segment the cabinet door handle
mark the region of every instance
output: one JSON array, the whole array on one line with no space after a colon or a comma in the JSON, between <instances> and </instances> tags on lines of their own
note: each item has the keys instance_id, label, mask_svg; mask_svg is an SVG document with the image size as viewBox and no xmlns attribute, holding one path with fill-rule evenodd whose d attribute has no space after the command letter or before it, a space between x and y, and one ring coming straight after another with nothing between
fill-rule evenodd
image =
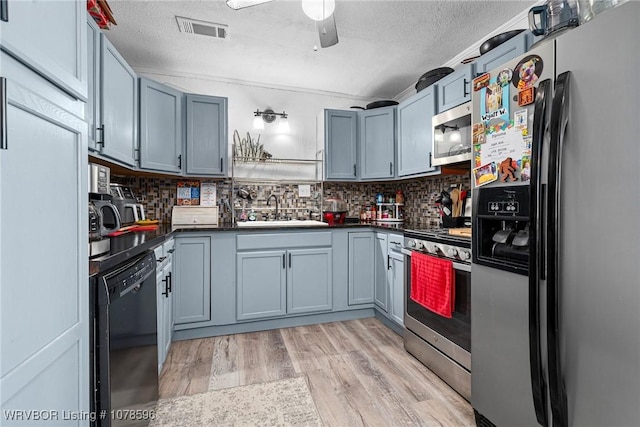
<instances>
[{"instance_id":1,"label":"cabinet door handle","mask_svg":"<svg viewBox=\"0 0 640 427\"><path fill-rule=\"evenodd\" d=\"M431 169L432 165L432 153L429 153L429 166Z\"/></svg>"},{"instance_id":2,"label":"cabinet door handle","mask_svg":"<svg viewBox=\"0 0 640 427\"><path fill-rule=\"evenodd\" d=\"M101 145L102 148L104 148L104 134L105 136L104 128L104 124L101 125L101 126L96 129L96 130L101 132L101 139L96 141L96 145L97 144Z\"/></svg>"},{"instance_id":3,"label":"cabinet door handle","mask_svg":"<svg viewBox=\"0 0 640 427\"><path fill-rule=\"evenodd\" d=\"M390 270L391 268L390 255L388 255L387 258L388 265L387 269Z\"/></svg>"},{"instance_id":4,"label":"cabinet door handle","mask_svg":"<svg viewBox=\"0 0 640 427\"><path fill-rule=\"evenodd\" d=\"M463 89L464 93L464 97L468 96L471 93L467 92L467 85L468 83L466 78L463 79L464 85Z\"/></svg>"},{"instance_id":5,"label":"cabinet door handle","mask_svg":"<svg viewBox=\"0 0 640 427\"><path fill-rule=\"evenodd\" d=\"M0 149L8 150L7 127L7 105L6 82L6 78L0 76Z\"/></svg>"},{"instance_id":6,"label":"cabinet door handle","mask_svg":"<svg viewBox=\"0 0 640 427\"><path fill-rule=\"evenodd\" d=\"M285 255L283 252L282 259L282 268L285 269L286 267L286 262Z\"/></svg>"},{"instance_id":7,"label":"cabinet door handle","mask_svg":"<svg viewBox=\"0 0 640 427\"><path fill-rule=\"evenodd\" d=\"M178 168L181 169L182 169L182 155L180 155L182 154L178 155Z\"/></svg>"},{"instance_id":8,"label":"cabinet door handle","mask_svg":"<svg viewBox=\"0 0 640 427\"><path fill-rule=\"evenodd\" d=\"M390 162L390 175L393 175L393 164L394 163Z\"/></svg>"},{"instance_id":9,"label":"cabinet door handle","mask_svg":"<svg viewBox=\"0 0 640 427\"><path fill-rule=\"evenodd\" d=\"M220 170L222 173L223 169L223 159L221 156L220 161Z\"/></svg>"},{"instance_id":10,"label":"cabinet door handle","mask_svg":"<svg viewBox=\"0 0 640 427\"><path fill-rule=\"evenodd\" d=\"M356 171L356 164L354 164L353 167L353 174L355 178L357 176Z\"/></svg>"},{"instance_id":11,"label":"cabinet door handle","mask_svg":"<svg viewBox=\"0 0 640 427\"><path fill-rule=\"evenodd\" d=\"M292 266L292 256L290 252L289 254L289 268L293 267Z\"/></svg>"},{"instance_id":12,"label":"cabinet door handle","mask_svg":"<svg viewBox=\"0 0 640 427\"><path fill-rule=\"evenodd\" d=\"M172 292L172 272L169 272L168 279L168 292Z\"/></svg>"},{"instance_id":13,"label":"cabinet door handle","mask_svg":"<svg viewBox=\"0 0 640 427\"><path fill-rule=\"evenodd\" d=\"M163 295L167 298L168 298L169 288L169 284L168 286L169 280L169 276L165 276L164 280L163 278L162 281L164 284L165 282L165 290L166 291L162 292L162 296Z\"/></svg>"},{"instance_id":14,"label":"cabinet door handle","mask_svg":"<svg viewBox=\"0 0 640 427\"><path fill-rule=\"evenodd\" d=\"M8 0L0 0L0 20L5 21L3 22L8 22Z\"/></svg>"}]
</instances>

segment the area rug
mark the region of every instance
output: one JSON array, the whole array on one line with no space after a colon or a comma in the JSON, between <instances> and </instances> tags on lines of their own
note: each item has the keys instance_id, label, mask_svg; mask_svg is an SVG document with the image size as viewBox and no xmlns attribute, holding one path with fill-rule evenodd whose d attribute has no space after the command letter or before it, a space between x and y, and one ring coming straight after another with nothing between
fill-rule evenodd
<instances>
[{"instance_id":1,"label":"area rug","mask_svg":"<svg viewBox=\"0 0 640 427\"><path fill-rule=\"evenodd\" d=\"M155 420L151 421L150 427L250 426L323 426L304 377L298 377L277 381L241 386L174 398L159 400Z\"/></svg>"}]
</instances>

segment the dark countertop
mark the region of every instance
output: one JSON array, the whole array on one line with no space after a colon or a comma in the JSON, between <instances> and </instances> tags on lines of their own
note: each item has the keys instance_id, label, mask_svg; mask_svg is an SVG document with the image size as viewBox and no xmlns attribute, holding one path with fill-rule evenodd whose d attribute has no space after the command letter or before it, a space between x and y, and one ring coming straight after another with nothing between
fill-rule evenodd
<instances>
[{"instance_id":1,"label":"dark countertop","mask_svg":"<svg viewBox=\"0 0 640 427\"><path fill-rule=\"evenodd\" d=\"M162 224L157 230L140 232L130 232L116 237L112 237L110 243L111 249L109 253L89 260L89 275L92 276L116 266L161 244L173 234L170 224ZM357 223L338 224L330 227L318 226L306 226L292 227L288 226L258 227L239 227L231 223L222 223L216 227L193 229L178 229L174 232L207 232L230 231L251 232L298 230L323 230L361 228L370 228L388 231L396 231L401 233L410 226L406 225L393 224Z\"/></svg>"},{"instance_id":2,"label":"dark countertop","mask_svg":"<svg viewBox=\"0 0 640 427\"><path fill-rule=\"evenodd\" d=\"M169 225L161 225L157 230L138 232L131 232L115 237L110 237L110 253L89 260L89 275L91 276L112 268L148 250L150 250L163 243L171 234L171 229Z\"/></svg>"}]
</instances>

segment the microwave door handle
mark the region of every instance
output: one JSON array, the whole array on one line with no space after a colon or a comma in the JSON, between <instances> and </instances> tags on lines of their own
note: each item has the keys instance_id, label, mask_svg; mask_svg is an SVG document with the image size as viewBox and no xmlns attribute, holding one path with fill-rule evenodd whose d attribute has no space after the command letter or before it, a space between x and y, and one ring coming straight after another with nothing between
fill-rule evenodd
<instances>
[{"instance_id":1,"label":"microwave door handle","mask_svg":"<svg viewBox=\"0 0 640 427\"><path fill-rule=\"evenodd\" d=\"M541 342L540 307L540 282L542 275L543 250L542 243L542 208L541 175L540 160L542 156L543 144L545 137L547 113L551 90L551 83L550 78L540 82L536 91L536 97L534 106L533 135L530 163L531 174L530 181L530 207L529 229L530 239L532 243L529 247L529 257L531 261L529 265L529 350L531 385L535 412L538 423L543 426L548 426L548 417L546 400L547 388L543 372Z\"/></svg>"}]
</instances>

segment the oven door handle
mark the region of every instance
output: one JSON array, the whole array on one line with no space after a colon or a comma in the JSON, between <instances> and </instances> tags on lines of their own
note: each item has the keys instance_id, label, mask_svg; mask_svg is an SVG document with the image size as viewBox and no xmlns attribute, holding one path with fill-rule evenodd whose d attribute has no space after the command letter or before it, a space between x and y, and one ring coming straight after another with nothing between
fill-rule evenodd
<instances>
[{"instance_id":1,"label":"oven door handle","mask_svg":"<svg viewBox=\"0 0 640 427\"><path fill-rule=\"evenodd\" d=\"M452 262L454 270L455 269L461 271L467 272L471 273L471 265L454 262ZM413 251L409 249L404 248L400 248L400 252L405 255L411 257Z\"/></svg>"}]
</instances>

